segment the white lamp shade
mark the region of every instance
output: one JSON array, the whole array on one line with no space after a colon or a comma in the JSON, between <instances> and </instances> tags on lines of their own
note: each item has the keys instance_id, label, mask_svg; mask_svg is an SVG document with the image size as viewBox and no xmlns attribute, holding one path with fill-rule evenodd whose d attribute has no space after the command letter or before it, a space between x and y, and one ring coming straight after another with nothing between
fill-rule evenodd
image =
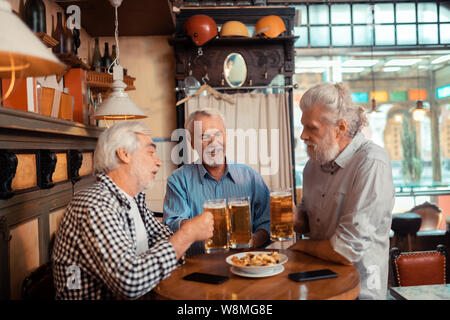
<instances>
[{"instance_id":1,"label":"white lamp shade","mask_svg":"<svg viewBox=\"0 0 450 320\"><path fill-rule=\"evenodd\" d=\"M63 73L66 67L33 33L19 17L12 12L11 6L6 0L0 0L0 78L11 78L12 60L16 71L16 77L42 76Z\"/></svg>"},{"instance_id":2,"label":"white lamp shade","mask_svg":"<svg viewBox=\"0 0 450 320\"><path fill-rule=\"evenodd\" d=\"M140 119L148 117L129 97L127 93L123 90L126 88L126 84L122 80L114 80L112 85L113 91L103 103L99 107L94 114L94 119L105 120L117 120Z\"/></svg>"}]
</instances>

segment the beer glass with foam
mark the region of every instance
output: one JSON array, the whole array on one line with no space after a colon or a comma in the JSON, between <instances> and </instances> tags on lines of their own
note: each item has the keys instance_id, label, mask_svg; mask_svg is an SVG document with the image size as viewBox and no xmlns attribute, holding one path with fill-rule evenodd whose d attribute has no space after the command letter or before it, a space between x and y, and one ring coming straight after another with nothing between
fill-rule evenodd
<instances>
[{"instance_id":1,"label":"beer glass with foam","mask_svg":"<svg viewBox=\"0 0 450 320\"><path fill-rule=\"evenodd\" d=\"M229 232L228 212L226 206L226 199L209 199L204 201L204 206L203 204L204 211L208 211L213 214L214 222L214 226L213 237L205 241L205 249L206 253L222 252L228 250Z\"/></svg>"},{"instance_id":2,"label":"beer glass with foam","mask_svg":"<svg viewBox=\"0 0 450 320\"><path fill-rule=\"evenodd\" d=\"M271 191L270 195L271 229L271 239L274 241L279 241L290 240L294 238L293 218L292 205L292 192L290 188L286 188L288 189L283 189Z\"/></svg>"},{"instance_id":3,"label":"beer glass with foam","mask_svg":"<svg viewBox=\"0 0 450 320\"><path fill-rule=\"evenodd\" d=\"M250 201L248 196L243 197L236 197L228 199L228 203L230 223L230 248L249 248L251 244L252 237L251 226Z\"/></svg>"}]
</instances>

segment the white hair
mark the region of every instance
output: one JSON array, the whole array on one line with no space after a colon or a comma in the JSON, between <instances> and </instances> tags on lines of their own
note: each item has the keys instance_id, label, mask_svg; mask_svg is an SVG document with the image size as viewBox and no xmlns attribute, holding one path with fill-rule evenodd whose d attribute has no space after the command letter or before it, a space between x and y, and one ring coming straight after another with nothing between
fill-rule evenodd
<instances>
[{"instance_id":1,"label":"white hair","mask_svg":"<svg viewBox=\"0 0 450 320\"><path fill-rule=\"evenodd\" d=\"M352 100L350 93L343 83L334 84L332 83L322 83L311 88L304 93L300 101L300 107L303 112L311 108L316 105L321 105L325 107L328 112L323 115L323 119L334 125L336 125L341 118L347 122L347 136L352 138L368 124L368 121L366 115L366 111L363 107L355 105Z\"/></svg>"},{"instance_id":2,"label":"white hair","mask_svg":"<svg viewBox=\"0 0 450 320\"><path fill-rule=\"evenodd\" d=\"M139 142L137 134L142 134L150 136L150 130L142 122L134 121L122 121L105 130L99 137L94 154L94 168L95 172L100 172L107 173L119 167L120 163L116 151L122 148L131 153L135 152L139 146Z\"/></svg>"},{"instance_id":3,"label":"white hair","mask_svg":"<svg viewBox=\"0 0 450 320\"><path fill-rule=\"evenodd\" d=\"M189 114L188 118L185 123L185 129L188 130L192 138L194 131L194 122L197 118L201 116L210 117L216 117L220 118L225 127L225 123L223 115L218 111L214 109L204 108L206 109L202 109L196 110L190 114Z\"/></svg>"}]
</instances>

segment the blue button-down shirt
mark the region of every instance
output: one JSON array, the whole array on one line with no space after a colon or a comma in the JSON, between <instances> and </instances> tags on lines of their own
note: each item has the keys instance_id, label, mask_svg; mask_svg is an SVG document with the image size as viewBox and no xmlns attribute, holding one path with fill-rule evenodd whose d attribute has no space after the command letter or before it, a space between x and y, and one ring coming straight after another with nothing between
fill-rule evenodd
<instances>
[{"instance_id":1,"label":"blue button-down shirt","mask_svg":"<svg viewBox=\"0 0 450 320\"><path fill-rule=\"evenodd\" d=\"M181 221L195 217L203 212L203 202L207 199L224 198L250 196L250 201L252 225L252 232L262 229L266 230L270 235L270 195L269 190L261 176L249 166L242 164L228 164L225 172L219 181L215 180L207 171L202 164L185 164L174 172L168 180L166 194L164 202L164 213L163 218L165 223L175 232L180 228ZM203 242L195 242L186 253L190 255L204 252L204 246Z\"/></svg>"}]
</instances>

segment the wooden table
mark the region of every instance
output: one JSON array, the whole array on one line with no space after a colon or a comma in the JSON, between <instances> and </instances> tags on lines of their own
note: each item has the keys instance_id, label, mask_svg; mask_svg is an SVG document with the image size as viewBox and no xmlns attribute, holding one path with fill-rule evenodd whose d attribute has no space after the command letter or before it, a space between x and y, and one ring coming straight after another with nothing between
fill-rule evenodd
<instances>
[{"instance_id":1,"label":"wooden table","mask_svg":"<svg viewBox=\"0 0 450 320\"><path fill-rule=\"evenodd\" d=\"M415 286L395 287L391 287L390 291L393 297L398 300L450 300L450 284L443 284L439 285L429 285Z\"/></svg>"},{"instance_id":2,"label":"wooden table","mask_svg":"<svg viewBox=\"0 0 450 320\"><path fill-rule=\"evenodd\" d=\"M239 276L232 273L229 266L225 261L226 257L239 251L230 251L226 253L204 254L185 259L186 263L177 269L166 279L160 282L153 292L153 297L157 299L184 300L288 300L311 299L332 299L347 300L357 298L360 288L360 282L359 273L355 267L335 264L292 250L275 250L288 256L288 261L284 264L285 270L277 275L265 278L248 278ZM339 274L337 278L300 282L295 282L287 278L289 273L315 270L327 268ZM196 282L181 279L192 272L210 273L229 276L229 280L219 285Z\"/></svg>"}]
</instances>

